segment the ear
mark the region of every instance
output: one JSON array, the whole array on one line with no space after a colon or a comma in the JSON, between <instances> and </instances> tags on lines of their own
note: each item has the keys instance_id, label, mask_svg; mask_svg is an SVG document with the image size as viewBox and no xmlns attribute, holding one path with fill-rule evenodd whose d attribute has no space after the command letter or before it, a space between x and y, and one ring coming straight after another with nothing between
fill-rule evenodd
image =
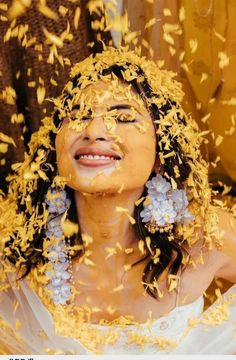
<instances>
[{"instance_id":1,"label":"ear","mask_svg":"<svg viewBox=\"0 0 236 360\"><path fill-rule=\"evenodd\" d=\"M164 175L163 174L163 168L161 164L160 160L158 156L156 156L155 162L153 168L153 172L154 170L156 174Z\"/></svg>"}]
</instances>

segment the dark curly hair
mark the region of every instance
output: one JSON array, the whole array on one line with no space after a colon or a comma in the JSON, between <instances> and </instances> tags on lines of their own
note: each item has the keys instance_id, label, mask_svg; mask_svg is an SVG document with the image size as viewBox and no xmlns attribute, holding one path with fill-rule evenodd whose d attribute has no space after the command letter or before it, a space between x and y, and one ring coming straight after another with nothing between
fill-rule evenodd
<instances>
[{"instance_id":1,"label":"dark curly hair","mask_svg":"<svg viewBox=\"0 0 236 360\"><path fill-rule=\"evenodd\" d=\"M141 220L140 213L144 207L142 202L135 209L134 217L136 221L135 230L137 234L137 238L145 240L148 235L151 240L150 249L145 245L145 254L133 266L141 262L148 260L144 268L142 281L148 293L154 298L158 298L157 290L153 285L166 268L170 274L176 275L182 263L183 255L185 251L181 244L184 240L177 235L175 225L169 232L150 234L144 226ZM31 154L31 162L35 162L41 151L45 152L45 160L40 169L46 172L47 179L40 177L37 178L34 190L31 194L31 212L26 202L23 196L18 195L18 212L24 214L25 224L29 222L32 216L32 208L37 210L38 215L43 214L45 207L45 196L51 186L57 171L55 144L56 132L51 129L48 134L50 141L50 150L43 143L38 147L35 152ZM28 239L25 246L21 248L21 240L19 232L14 232L5 244L5 255L11 263L17 264L21 258L20 266L22 271L21 277L26 276L34 266L40 263L44 263L48 260L43 256L43 244L46 237L46 226L37 227L35 224L34 234L32 238ZM191 158L183 153L182 149L176 138L171 135L166 126L164 132L159 133L156 150L157 154L161 151L164 155L172 151L176 156L166 157L165 162L162 167L163 173L167 181L172 178L176 183L179 189L183 188L185 182L191 171ZM149 82L145 73L140 66L137 66L137 75L142 78L142 81L135 79L130 81L134 90L141 96L153 120L160 120L171 111L174 106L177 109L176 114L178 122L186 127L186 120L181 111L178 111L178 105L174 100L167 97L160 107L149 101L151 98L160 96L154 92ZM128 62L121 65L117 64L104 69L98 74L98 78L113 73L121 80L128 82L124 78L123 74L125 69L131 65ZM67 218L73 222L78 222L76 215L75 204L73 194L73 190L66 186L65 187L67 195L71 200L71 205L68 211ZM72 246L79 243L83 244L80 232L65 239L67 244ZM53 117L54 125L57 129L61 122L59 111L55 110ZM170 146L168 150L162 147L160 150L160 141L162 136L168 138ZM78 74L71 80L74 88L78 87L81 74ZM64 89L64 107L73 96ZM154 261L153 255L156 251L159 248L159 262ZM73 252L73 256L81 256L83 250ZM154 125L157 130L158 122L155 121ZM173 169L178 166L178 174ZM147 195L146 188L142 196ZM152 173L150 179L156 174Z\"/></svg>"}]
</instances>

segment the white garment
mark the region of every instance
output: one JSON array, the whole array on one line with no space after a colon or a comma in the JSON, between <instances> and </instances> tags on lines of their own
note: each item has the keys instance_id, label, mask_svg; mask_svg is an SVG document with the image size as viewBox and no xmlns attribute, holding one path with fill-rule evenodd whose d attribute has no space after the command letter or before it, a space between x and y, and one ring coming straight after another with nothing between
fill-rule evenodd
<instances>
[{"instance_id":1,"label":"white garment","mask_svg":"<svg viewBox=\"0 0 236 360\"><path fill-rule=\"evenodd\" d=\"M27 283L23 280L19 289L13 287L7 292L1 292L0 299L0 317L6 321L13 329L18 318L22 325L18 332L24 340L23 345L2 328L0 330L0 349L4 347L4 343L8 344L9 354L48 354L48 349L56 351L60 350L65 354L92 354L80 342L74 339L56 335L54 329L54 325L52 316L43 304L38 296L28 287ZM107 345L104 349L105 354L113 353L120 354L153 354L157 353L164 354L231 354L236 352L236 326L236 286L234 286L223 295L227 299L229 295L234 297L229 308L229 318L217 326L198 325L185 337L177 348L170 347L163 350L156 346L155 347L148 345L143 348L136 345L125 345L127 332L133 330L133 325L124 328L120 328L121 336L119 340L113 345ZM152 323L151 333L147 326L141 324L139 328L142 333L155 336L163 336L172 340L177 340L184 333L189 318L198 317L202 318L215 309L217 310L217 304L213 304L208 310L201 315L203 300L200 298L190 304L177 307L166 316L156 320ZM99 325L92 325L90 326L100 327L102 331L109 330L109 326ZM15 299L19 301L19 306L14 312L13 307ZM42 329L47 336L46 337L40 336Z\"/></svg>"},{"instance_id":2,"label":"white garment","mask_svg":"<svg viewBox=\"0 0 236 360\"><path fill-rule=\"evenodd\" d=\"M131 325L120 329L120 339L113 345L107 345L104 349L104 353L109 354L114 354L114 349L117 354L153 354L158 353L162 354L173 353L174 349L173 346L168 346L164 349L162 349L157 345L151 346L150 344L146 344L143 349L139 346L134 344L126 344L127 340L127 333L130 332L138 333L142 336L147 336L164 338L163 341L167 340L178 343L179 339L186 329L188 325L188 320L192 318L198 318L202 315L204 301L202 296L195 301L193 303L181 306L175 308L165 316L153 321L151 326L149 327L145 324L140 324L139 326ZM98 329L101 331L107 331L108 326L100 325L92 325L93 327ZM119 327L115 327L119 330Z\"/></svg>"}]
</instances>

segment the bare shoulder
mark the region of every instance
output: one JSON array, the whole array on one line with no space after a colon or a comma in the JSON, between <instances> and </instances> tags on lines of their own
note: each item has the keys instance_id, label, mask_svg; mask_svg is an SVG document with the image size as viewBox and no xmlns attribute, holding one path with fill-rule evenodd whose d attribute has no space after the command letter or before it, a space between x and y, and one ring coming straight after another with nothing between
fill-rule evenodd
<instances>
[{"instance_id":1,"label":"bare shoulder","mask_svg":"<svg viewBox=\"0 0 236 360\"><path fill-rule=\"evenodd\" d=\"M206 235L204 229L204 228L199 227L195 229L192 235L194 236L196 241L191 246L185 245L184 248L189 256L186 265L183 270L181 284L182 292L181 299L185 299L186 295L188 298L188 302L194 301L197 298L209 287L215 277L223 278L231 282L236 282L236 222L234 217L226 211L216 208L212 208L209 212L210 216L214 217L213 221L209 221L212 227ZM209 237L211 237L211 243L209 238Z\"/></svg>"},{"instance_id":2,"label":"bare shoulder","mask_svg":"<svg viewBox=\"0 0 236 360\"><path fill-rule=\"evenodd\" d=\"M218 208L213 209L217 215L217 220L213 234L213 244L216 251L214 252L216 257L219 259L219 267L216 272L215 276L224 278L232 282L236 282L236 219L233 214L226 210Z\"/></svg>"},{"instance_id":3,"label":"bare shoulder","mask_svg":"<svg viewBox=\"0 0 236 360\"><path fill-rule=\"evenodd\" d=\"M189 247L185 248L190 256L190 267L195 270L211 273L212 279L215 277L220 277L236 283L236 218L229 211L221 209L217 207L211 206L208 216L210 218L206 227L208 227L207 231L200 227L195 229L192 235L195 239L194 244Z\"/></svg>"}]
</instances>

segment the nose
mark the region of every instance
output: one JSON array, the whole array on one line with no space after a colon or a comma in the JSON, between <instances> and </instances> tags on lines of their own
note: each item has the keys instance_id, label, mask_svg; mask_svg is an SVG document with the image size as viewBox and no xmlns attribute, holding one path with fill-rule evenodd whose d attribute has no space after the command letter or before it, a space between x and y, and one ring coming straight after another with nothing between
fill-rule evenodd
<instances>
[{"instance_id":1,"label":"nose","mask_svg":"<svg viewBox=\"0 0 236 360\"><path fill-rule=\"evenodd\" d=\"M84 135L83 139L86 140L95 141L99 140L100 141L104 141L108 140L107 131L107 130L102 117L94 117L94 118L90 120L89 124L87 126L84 131Z\"/></svg>"}]
</instances>

